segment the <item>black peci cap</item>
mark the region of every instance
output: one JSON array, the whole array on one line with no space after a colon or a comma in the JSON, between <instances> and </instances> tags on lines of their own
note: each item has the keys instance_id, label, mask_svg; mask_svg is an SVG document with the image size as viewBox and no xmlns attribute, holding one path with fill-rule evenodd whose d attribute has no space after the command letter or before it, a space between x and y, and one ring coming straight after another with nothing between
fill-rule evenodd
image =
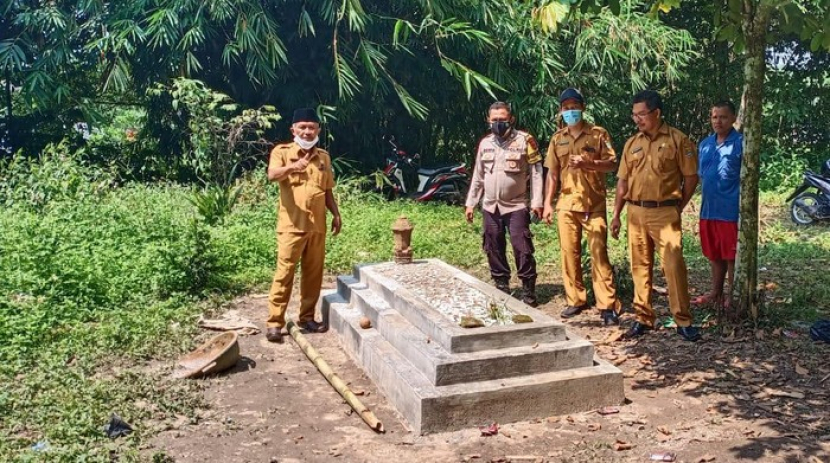
<instances>
[{"instance_id":1,"label":"black peci cap","mask_svg":"<svg viewBox=\"0 0 830 463\"><path fill-rule=\"evenodd\" d=\"M315 110L310 108L299 108L294 111L293 117L292 124L300 122L309 122L320 123L320 121Z\"/></svg>"}]
</instances>

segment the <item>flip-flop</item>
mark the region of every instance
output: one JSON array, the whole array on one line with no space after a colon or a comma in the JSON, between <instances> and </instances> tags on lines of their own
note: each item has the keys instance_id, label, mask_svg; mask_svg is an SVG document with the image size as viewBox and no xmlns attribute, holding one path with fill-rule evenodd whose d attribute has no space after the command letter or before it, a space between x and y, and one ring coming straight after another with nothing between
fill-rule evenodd
<instances>
[{"instance_id":1,"label":"flip-flop","mask_svg":"<svg viewBox=\"0 0 830 463\"><path fill-rule=\"evenodd\" d=\"M690 302L694 305L706 305L714 303L713 298L707 295L700 295L702 296L698 296Z\"/></svg>"}]
</instances>

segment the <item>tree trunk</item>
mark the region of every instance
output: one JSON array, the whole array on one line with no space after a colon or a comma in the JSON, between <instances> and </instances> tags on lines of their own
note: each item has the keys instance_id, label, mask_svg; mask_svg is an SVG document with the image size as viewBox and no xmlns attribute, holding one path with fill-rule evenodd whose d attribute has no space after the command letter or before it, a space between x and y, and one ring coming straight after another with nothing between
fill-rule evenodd
<instances>
[{"instance_id":1,"label":"tree trunk","mask_svg":"<svg viewBox=\"0 0 830 463\"><path fill-rule=\"evenodd\" d=\"M738 308L740 313L748 313L757 321L760 305L757 286L758 278L759 197L760 155L762 140L763 95L766 64L765 58L766 42L766 34L769 26L770 8L762 2L754 0L744 0L743 34L746 46L745 52L744 75L745 80L743 121L744 147L740 177L741 188L738 253L736 267L736 282L740 295Z\"/></svg>"},{"instance_id":2,"label":"tree trunk","mask_svg":"<svg viewBox=\"0 0 830 463\"><path fill-rule=\"evenodd\" d=\"M7 111L6 114L6 121L7 141L11 154L14 154L14 141L15 132L13 126L13 117L12 108L13 110L12 101L11 76L11 72L10 67L7 66L5 72L5 91Z\"/></svg>"}]
</instances>

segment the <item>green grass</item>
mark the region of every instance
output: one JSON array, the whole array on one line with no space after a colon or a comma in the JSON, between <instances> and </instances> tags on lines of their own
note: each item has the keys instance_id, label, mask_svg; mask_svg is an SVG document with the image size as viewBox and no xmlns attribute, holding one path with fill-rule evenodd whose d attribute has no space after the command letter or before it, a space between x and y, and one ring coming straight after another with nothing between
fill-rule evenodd
<instances>
[{"instance_id":1,"label":"green grass","mask_svg":"<svg viewBox=\"0 0 830 463\"><path fill-rule=\"evenodd\" d=\"M200 313L213 309L218 302L271 281L274 263L276 190L263 184L261 176L245 182L241 203L216 226L205 225L187 199L192 192L182 187L129 185L117 188L83 187L73 175L73 194L64 194L57 184L38 189L50 193L29 201L25 191L31 184L0 183L0 368L0 461L110 461L115 454L123 461L137 461L150 456L138 452L145 440L177 415L195 416L199 403L198 383L165 380L164 369L150 368L192 348L198 333L194 325ZM391 260L393 241L390 225L403 213L414 223L413 247L417 257L437 257L480 276L487 276L486 260L481 250L481 216L472 225L465 222L462 208L441 205L383 201L352 189L345 181L338 189L345 226L341 235L327 239L327 271L337 274L349 272L355 263ZM764 324L780 325L826 317L830 293L830 274L825 270L830 254L830 234L825 226L800 229L790 225L783 209L766 213L760 258L763 282L775 283L776 288L767 292ZM559 280L559 247L555 225L532 224L542 282ZM701 256L695 235L687 232L683 245L694 281L707 282L709 266ZM136 427L135 434L110 442L100 430L114 411ZM627 277L625 237L609 241L611 259L624 283ZM29 447L40 441L49 443L48 453L34 453ZM763 204L782 204L780 196L763 196ZM45 172L39 181L47 183L52 176ZM630 302L630 288L620 292Z\"/></svg>"}]
</instances>

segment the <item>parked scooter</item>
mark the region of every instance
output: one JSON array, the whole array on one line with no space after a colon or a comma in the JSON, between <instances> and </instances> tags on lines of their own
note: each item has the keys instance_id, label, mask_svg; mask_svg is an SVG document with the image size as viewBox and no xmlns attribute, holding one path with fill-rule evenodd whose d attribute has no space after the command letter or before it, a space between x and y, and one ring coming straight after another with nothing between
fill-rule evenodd
<instances>
[{"instance_id":1,"label":"parked scooter","mask_svg":"<svg viewBox=\"0 0 830 463\"><path fill-rule=\"evenodd\" d=\"M464 163L455 164L441 167L427 168L420 167L420 154L410 155L395 144L395 137L385 137L391 146L390 153L386 159L386 164L383 173L390 188L389 196L393 198L408 198L418 201L442 201L452 204L462 204L469 185L466 168ZM414 181L417 181L417 187L413 188Z\"/></svg>"},{"instance_id":2,"label":"parked scooter","mask_svg":"<svg viewBox=\"0 0 830 463\"><path fill-rule=\"evenodd\" d=\"M804 181L802 185L796 189L794 193L789 196L786 201L788 202L792 201L790 211L793 222L800 225L808 225L817 220L825 220L830 219L830 160L826 160L822 167L822 171L820 175L809 171L804 172Z\"/></svg>"}]
</instances>

